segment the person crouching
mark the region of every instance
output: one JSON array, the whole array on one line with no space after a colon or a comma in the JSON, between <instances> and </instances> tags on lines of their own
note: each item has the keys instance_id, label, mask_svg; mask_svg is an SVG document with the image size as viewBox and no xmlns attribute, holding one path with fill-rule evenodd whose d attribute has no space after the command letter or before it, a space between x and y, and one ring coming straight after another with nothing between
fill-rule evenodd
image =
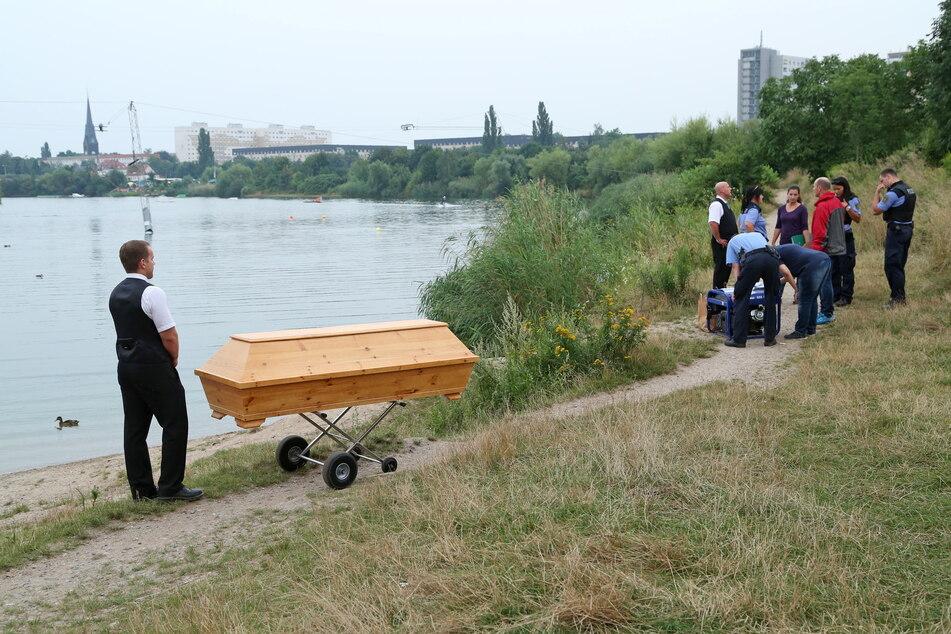
<instances>
[{"instance_id":1,"label":"person crouching","mask_svg":"<svg viewBox=\"0 0 951 634\"><path fill-rule=\"evenodd\" d=\"M759 280L763 280L765 304L764 346L772 346L777 343L775 338L778 331L776 305L776 297L779 293L781 276L795 287L795 280L787 267L782 264L774 249L768 246L766 239L761 233L755 231L736 235L731 238L727 246L726 263L732 266L733 274L737 281L734 288L734 295L732 337L724 341L724 345L731 347L745 348L748 334L750 313L749 308L750 296L755 285Z\"/></svg>"}]
</instances>

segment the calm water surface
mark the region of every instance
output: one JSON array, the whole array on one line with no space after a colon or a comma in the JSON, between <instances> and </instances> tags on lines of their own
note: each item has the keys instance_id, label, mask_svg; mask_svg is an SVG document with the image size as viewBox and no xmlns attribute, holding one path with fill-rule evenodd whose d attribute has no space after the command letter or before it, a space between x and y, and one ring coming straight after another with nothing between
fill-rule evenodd
<instances>
[{"instance_id":1,"label":"calm water surface","mask_svg":"<svg viewBox=\"0 0 951 634\"><path fill-rule=\"evenodd\" d=\"M318 205L292 201L191 199L152 199L156 269L152 282L167 291L182 345L178 369L187 393L191 438L237 430L232 418L213 420L194 370L204 364L232 334L417 318L419 285L448 268L443 250L446 238L463 235L491 221L490 213L477 206L328 201ZM124 276L117 254L122 241L142 237L140 212L137 199L6 199L0 205L0 322L4 339L0 346L0 474L121 452L121 401L115 375L114 330L106 303L113 288ZM54 420L57 415L80 420L78 428L56 430ZM154 422L149 444L160 444L161 429Z\"/></svg>"}]
</instances>

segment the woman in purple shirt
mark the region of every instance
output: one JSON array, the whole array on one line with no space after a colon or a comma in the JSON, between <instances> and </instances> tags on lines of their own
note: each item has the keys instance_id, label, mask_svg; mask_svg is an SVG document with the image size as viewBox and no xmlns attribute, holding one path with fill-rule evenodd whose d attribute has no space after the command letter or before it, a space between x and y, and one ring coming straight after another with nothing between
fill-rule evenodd
<instances>
[{"instance_id":1,"label":"woman in purple shirt","mask_svg":"<svg viewBox=\"0 0 951 634\"><path fill-rule=\"evenodd\" d=\"M779 244L787 244L794 243L802 245L809 244L810 240L808 225L808 210L801 202L801 193L798 185L791 185L787 191L787 202L778 209L777 220L771 243L774 247L779 240Z\"/></svg>"}]
</instances>

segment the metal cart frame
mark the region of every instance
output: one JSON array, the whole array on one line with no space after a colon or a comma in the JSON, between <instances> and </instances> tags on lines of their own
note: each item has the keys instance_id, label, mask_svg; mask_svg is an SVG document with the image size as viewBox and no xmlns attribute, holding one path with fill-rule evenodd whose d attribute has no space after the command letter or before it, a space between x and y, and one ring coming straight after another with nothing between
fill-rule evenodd
<instances>
[{"instance_id":1,"label":"metal cart frame","mask_svg":"<svg viewBox=\"0 0 951 634\"><path fill-rule=\"evenodd\" d=\"M389 401L383 412L379 414L374 422L367 427L359 437L355 437L340 427L339 423L355 406L347 406L333 419L321 411L298 414L319 431L319 435L310 442L298 435L287 436L279 444L276 451L276 461L285 471L295 471L307 462L322 466L322 476L326 485L337 490L347 488L355 480L358 471L357 460L364 460L381 465L382 472L387 473L395 471L398 466L397 458L391 456L383 458L362 444L389 413L397 406L405 407L406 401ZM310 449L326 436L344 450L330 454L324 462L309 456Z\"/></svg>"}]
</instances>

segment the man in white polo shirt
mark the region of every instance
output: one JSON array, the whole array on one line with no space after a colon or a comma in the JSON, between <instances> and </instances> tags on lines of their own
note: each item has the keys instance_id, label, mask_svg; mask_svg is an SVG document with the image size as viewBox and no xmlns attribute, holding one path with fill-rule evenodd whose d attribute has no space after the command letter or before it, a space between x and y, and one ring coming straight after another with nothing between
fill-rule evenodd
<instances>
[{"instance_id":1,"label":"man in white polo shirt","mask_svg":"<svg viewBox=\"0 0 951 634\"><path fill-rule=\"evenodd\" d=\"M202 497L203 490L186 488L183 484L188 430L188 420L183 387L176 369L179 352L178 334L170 312L164 291L148 282L153 276L155 264L153 249L146 241L132 240L122 245L118 255L128 276L114 288L109 300L109 307L117 332L118 380L123 400L124 418L124 449L127 474L133 498L137 500L148 499L193 501ZM163 430L161 473L157 488L154 482L147 444L147 438L153 414Z\"/></svg>"}]
</instances>

